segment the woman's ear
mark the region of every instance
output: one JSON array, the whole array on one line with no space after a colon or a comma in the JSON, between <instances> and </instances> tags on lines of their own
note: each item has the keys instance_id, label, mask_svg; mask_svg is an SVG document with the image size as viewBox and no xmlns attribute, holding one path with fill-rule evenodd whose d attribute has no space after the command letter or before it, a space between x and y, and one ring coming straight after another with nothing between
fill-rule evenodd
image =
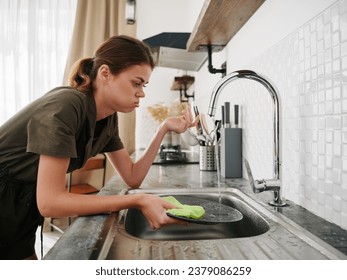
<instances>
[{"instance_id":1,"label":"woman's ear","mask_svg":"<svg viewBox=\"0 0 347 280\"><path fill-rule=\"evenodd\" d=\"M110 73L110 69L109 69L108 65L104 64L100 66L98 71L98 75L100 75L101 80L107 83L109 80Z\"/></svg>"}]
</instances>

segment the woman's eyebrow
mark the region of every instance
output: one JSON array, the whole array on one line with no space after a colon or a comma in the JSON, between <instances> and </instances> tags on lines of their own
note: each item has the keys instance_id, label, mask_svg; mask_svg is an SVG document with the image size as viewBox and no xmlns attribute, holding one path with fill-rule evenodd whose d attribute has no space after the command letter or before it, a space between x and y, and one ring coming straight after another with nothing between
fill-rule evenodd
<instances>
[{"instance_id":1,"label":"woman's eyebrow","mask_svg":"<svg viewBox=\"0 0 347 280\"><path fill-rule=\"evenodd\" d=\"M141 77L135 77L137 78L143 83L145 83L145 80Z\"/></svg>"},{"instance_id":2,"label":"woman's eyebrow","mask_svg":"<svg viewBox=\"0 0 347 280\"><path fill-rule=\"evenodd\" d=\"M135 77L138 79L144 84L148 84L148 82L147 82L141 77Z\"/></svg>"}]
</instances>

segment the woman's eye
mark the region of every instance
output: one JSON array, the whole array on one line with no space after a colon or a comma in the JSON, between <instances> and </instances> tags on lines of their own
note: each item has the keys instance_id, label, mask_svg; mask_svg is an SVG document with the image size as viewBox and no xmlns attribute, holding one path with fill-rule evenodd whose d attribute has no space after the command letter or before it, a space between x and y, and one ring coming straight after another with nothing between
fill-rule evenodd
<instances>
[{"instance_id":1,"label":"woman's eye","mask_svg":"<svg viewBox=\"0 0 347 280\"><path fill-rule=\"evenodd\" d=\"M133 83L134 87L138 88L141 87L145 88L147 86L139 82L135 82Z\"/></svg>"}]
</instances>

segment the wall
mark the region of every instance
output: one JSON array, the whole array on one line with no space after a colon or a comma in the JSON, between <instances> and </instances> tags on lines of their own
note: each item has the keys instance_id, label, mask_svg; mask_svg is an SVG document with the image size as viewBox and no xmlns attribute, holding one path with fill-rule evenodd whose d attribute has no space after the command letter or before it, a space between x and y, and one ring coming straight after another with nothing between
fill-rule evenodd
<instances>
[{"instance_id":1,"label":"wall","mask_svg":"<svg viewBox=\"0 0 347 280\"><path fill-rule=\"evenodd\" d=\"M347 229L347 47L347 0L267 0L230 42L222 52L213 54L214 67L217 67L226 60L228 73L240 69L251 69L264 75L278 91L281 107L281 148L283 192L285 197L327 220ZM253 81L241 80L229 85L225 88L219 100L220 105L227 100L234 104L238 103L242 106L241 124L243 128L243 154L249 161L256 179L269 178L273 176L272 159L272 105L271 100L265 88ZM196 19L202 6L202 1L195 5L191 2L182 12L182 20L169 24L165 19L178 12L170 1L163 1L158 21L156 17L151 17L149 11L145 16L147 26L142 25L145 30L155 30L141 39L166 31L192 32L194 25L189 19ZM167 97L172 93L169 89L174 75L181 74L179 70L157 68L153 75L153 79L148 87L148 94L141 106L160 101L171 103L174 98L167 101ZM197 73L192 73L196 79L194 90L196 95L195 101L201 112L206 112L213 87L221 76L208 73L205 66ZM150 117L138 111L137 126L137 144L145 146L152 132L140 124L146 119L146 123ZM177 1L178 8L182 8L182 1ZM215 116L220 119L220 109ZM170 10L169 14L162 12ZM140 23L138 27L141 35ZM169 30L164 30L167 25Z\"/></svg>"},{"instance_id":2,"label":"wall","mask_svg":"<svg viewBox=\"0 0 347 280\"><path fill-rule=\"evenodd\" d=\"M203 4L205 0L178 0L172 1L164 0L137 0L137 37L140 39L145 39L163 32L191 32L193 29ZM150 81L145 90L146 98L141 100L140 107L136 111L136 149L142 149L146 148L152 137L159 123L154 120L148 112L147 108L156 104L162 104L170 107L179 101L179 91L172 91L171 88L173 84L175 76L181 76L185 74L194 75L194 73L170 68L156 67L151 76ZM191 87L188 92L190 94L195 88Z\"/></svg>"},{"instance_id":3,"label":"wall","mask_svg":"<svg viewBox=\"0 0 347 280\"><path fill-rule=\"evenodd\" d=\"M238 69L251 69L267 77L278 91L281 105L281 147L283 192L285 197L327 220L347 229L347 1L321 1L307 0L303 1L267 0L257 12L228 44L224 54L215 54L227 57L228 73ZM250 162L255 178L259 179L272 177L272 102L265 88L253 81L242 80L228 85L219 100L220 105L226 100L234 104L242 104L242 120L244 143L243 154ZM197 102L207 110L209 97L214 84L206 83L206 75L199 72L198 76L202 76L195 89L201 93Z\"/></svg>"}]
</instances>

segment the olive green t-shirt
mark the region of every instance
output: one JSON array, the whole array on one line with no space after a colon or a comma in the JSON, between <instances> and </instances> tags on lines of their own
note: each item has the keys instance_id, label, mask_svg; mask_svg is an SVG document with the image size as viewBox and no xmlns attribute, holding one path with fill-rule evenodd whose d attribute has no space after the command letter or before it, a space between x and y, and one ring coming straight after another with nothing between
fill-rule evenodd
<instances>
[{"instance_id":1,"label":"olive green t-shirt","mask_svg":"<svg viewBox=\"0 0 347 280\"><path fill-rule=\"evenodd\" d=\"M67 172L70 172L83 166L87 159L101 152L109 152L118 150L124 147L119 137L118 130L118 122L117 113L106 118L96 123L96 105L92 93L86 94L78 91L70 87L59 87L52 90L30 104L15 115L0 127L0 168L8 170L10 177L16 179L28 182L36 182L39 157L42 154L50 156L70 158L70 163Z\"/></svg>"}]
</instances>

